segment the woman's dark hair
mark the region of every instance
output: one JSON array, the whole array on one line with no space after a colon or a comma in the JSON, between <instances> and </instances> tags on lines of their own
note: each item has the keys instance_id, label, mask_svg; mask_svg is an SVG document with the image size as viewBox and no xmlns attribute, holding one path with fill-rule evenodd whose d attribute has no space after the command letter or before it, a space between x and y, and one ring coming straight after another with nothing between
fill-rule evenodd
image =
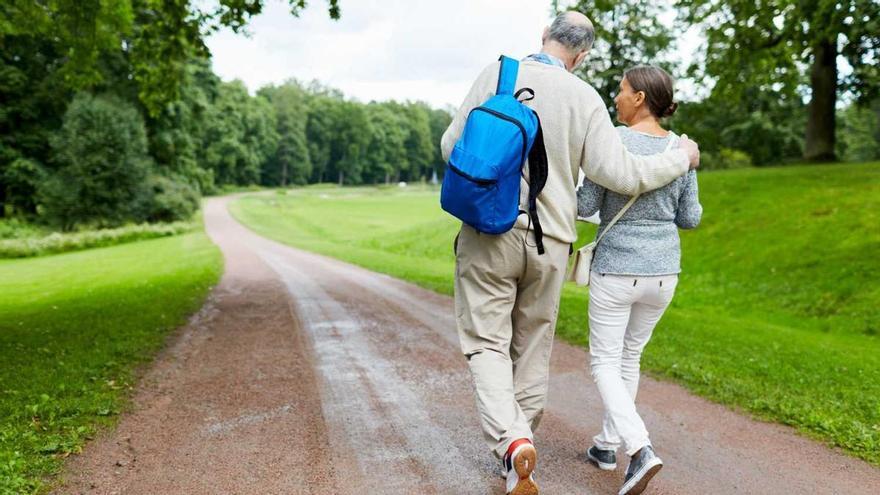
<instances>
[{"instance_id":1,"label":"woman's dark hair","mask_svg":"<svg viewBox=\"0 0 880 495\"><path fill-rule=\"evenodd\" d=\"M673 101L673 79L666 71L658 67L641 65L625 70L624 77L635 92L644 92L647 104L652 114L658 118L671 117L679 105Z\"/></svg>"}]
</instances>

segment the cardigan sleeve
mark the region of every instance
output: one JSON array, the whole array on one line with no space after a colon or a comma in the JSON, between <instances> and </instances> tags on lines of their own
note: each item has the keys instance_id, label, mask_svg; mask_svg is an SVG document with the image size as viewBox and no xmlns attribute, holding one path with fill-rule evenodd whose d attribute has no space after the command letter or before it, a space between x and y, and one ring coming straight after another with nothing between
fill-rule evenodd
<instances>
[{"instance_id":1,"label":"cardigan sleeve","mask_svg":"<svg viewBox=\"0 0 880 495\"><path fill-rule=\"evenodd\" d=\"M678 207L676 211L675 224L682 229L692 229L697 227L700 223L703 209L699 201L697 176L696 171L691 170L684 179L684 187L679 198Z\"/></svg>"},{"instance_id":2,"label":"cardigan sleeve","mask_svg":"<svg viewBox=\"0 0 880 495\"><path fill-rule=\"evenodd\" d=\"M581 186L577 191L577 195L578 217L587 218L596 214L600 209L604 196L605 188L591 181L589 178L585 177Z\"/></svg>"}]
</instances>

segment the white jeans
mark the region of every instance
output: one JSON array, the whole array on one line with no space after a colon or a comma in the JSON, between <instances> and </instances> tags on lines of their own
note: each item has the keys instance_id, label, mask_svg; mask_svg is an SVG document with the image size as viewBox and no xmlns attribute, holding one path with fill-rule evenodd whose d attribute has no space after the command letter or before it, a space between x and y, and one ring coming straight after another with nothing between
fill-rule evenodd
<instances>
[{"instance_id":1,"label":"white jeans","mask_svg":"<svg viewBox=\"0 0 880 495\"><path fill-rule=\"evenodd\" d=\"M651 336L652 331L673 298L678 279L678 275L656 276L637 276L601 275L593 271L591 275L589 310L591 372L606 410L602 430L594 439L595 446L604 450L616 450L622 443L627 454L631 456L643 447L650 444L648 433L634 403L638 387L641 355Z\"/></svg>"}]
</instances>

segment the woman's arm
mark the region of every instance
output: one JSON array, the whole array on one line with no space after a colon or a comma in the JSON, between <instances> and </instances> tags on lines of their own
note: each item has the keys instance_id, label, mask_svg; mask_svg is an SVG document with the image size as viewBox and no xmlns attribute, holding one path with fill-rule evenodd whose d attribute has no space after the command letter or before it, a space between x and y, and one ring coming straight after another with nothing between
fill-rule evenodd
<instances>
[{"instance_id":1,"label":"woman's arm","mask_svg":"<svg viewBox=\"0 0 880 495\"><path fill-rule=\"evenodd\" d=\"M675 219L675 224L682 229L692 229L697 227L700 223L703 209L699 201L697 176L696 171L690 170L685 178L685 186L679 198L678 206Z\"/></svg>"},{"instance_id":2,"label":"woman's arm","mask_svg":"<svg viewBox=\"0 0 880 495\"><path fill-rule=\"evenodd\" d=\"M581 186L577 191L578 216L585 218L591 217L598 212L604 198L605 188L591 181L589 178L585 177Z\"/></svg>"}]
</instances>

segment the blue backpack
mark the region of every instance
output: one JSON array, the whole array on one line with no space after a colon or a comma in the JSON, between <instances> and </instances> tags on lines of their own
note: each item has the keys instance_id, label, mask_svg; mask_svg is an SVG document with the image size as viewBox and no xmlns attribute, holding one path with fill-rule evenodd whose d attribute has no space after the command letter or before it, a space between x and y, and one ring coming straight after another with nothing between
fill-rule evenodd
<instances>
[{"instance_id":1,"label":"blue backpack","mask_svg":"<svg viewBox=\"0 0 880 495\"><path fill-rule=\"evenodd\" d=\"M469 113L463 132L451 153L441 190L441 207L478 231L489 234L500 234L510 230L520 214L527 213L533 226L539 255L544 253L543 234L537 213L537 198L547 181L547 161L540 121L536 113L518 100L519 96L526 92L532 94L523 101L534 99L535 94L530 88L522 88L514 94L519 65L517 60L502 55L496 95ZM528 211L520 210L520 189L522 169L528 157L529 167Z\"/></svg>"}]
</instances>

